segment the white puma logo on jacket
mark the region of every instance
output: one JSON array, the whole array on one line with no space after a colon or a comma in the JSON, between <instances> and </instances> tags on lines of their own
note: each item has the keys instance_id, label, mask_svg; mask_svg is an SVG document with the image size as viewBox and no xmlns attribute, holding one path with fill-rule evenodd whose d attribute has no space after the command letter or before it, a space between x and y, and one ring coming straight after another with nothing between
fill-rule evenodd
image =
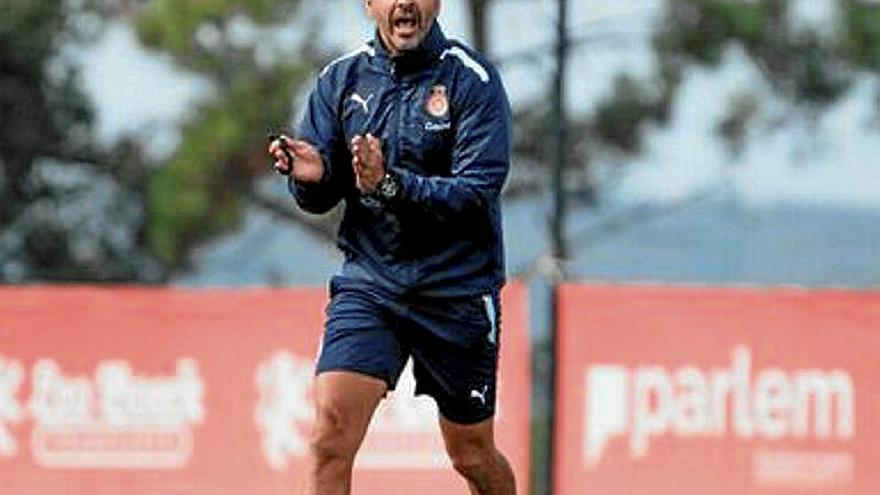
<instances>
[{"instance_id":1,"label":"white puma logo on jacket","mask_svg":"<svg viewBox=\"0 0 880 495\"><path fill-rule=\"evenodd\" d=\"M365 113L369 113L368 105L369 101L373 98L374 94L371 94L365 99L357 93L355 92L351 94L350 99L357 103L363 107Z\"/></svg>"}]
</instances>

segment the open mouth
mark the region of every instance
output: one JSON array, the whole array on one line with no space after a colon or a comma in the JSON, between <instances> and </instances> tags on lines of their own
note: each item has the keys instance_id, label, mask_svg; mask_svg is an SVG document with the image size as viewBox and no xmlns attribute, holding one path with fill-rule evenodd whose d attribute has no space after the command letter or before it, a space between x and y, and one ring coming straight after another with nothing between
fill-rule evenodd
<instances>
[{"instance_id":1,"label":"open mouth","mask_svg":"<svg viewBox=\"0 0 880 495\"><path fill-rule=\"evenodd\" d=\"M411 36L417 33L419 25L419 15L415 12L400 12L392 17L392 26L396 34L405 37Z\"/></svg>"}]
</instances>

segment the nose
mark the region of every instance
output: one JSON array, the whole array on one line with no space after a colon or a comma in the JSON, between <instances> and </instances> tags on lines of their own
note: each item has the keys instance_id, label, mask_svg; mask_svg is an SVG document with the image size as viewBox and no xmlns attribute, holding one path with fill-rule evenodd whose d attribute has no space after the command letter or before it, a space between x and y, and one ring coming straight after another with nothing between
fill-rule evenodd
<instances>
[{"instance_id":1,"label":"nose","mask_svg":"<svg viewBox=\"0 0 880 495\"><path fill-rule=\"evenodd\" d=\"M405 13L410 15L417 11L417 2L414 0L397 0L395 7L396 10L400 12Z\"/></svg>"}]
</instances>

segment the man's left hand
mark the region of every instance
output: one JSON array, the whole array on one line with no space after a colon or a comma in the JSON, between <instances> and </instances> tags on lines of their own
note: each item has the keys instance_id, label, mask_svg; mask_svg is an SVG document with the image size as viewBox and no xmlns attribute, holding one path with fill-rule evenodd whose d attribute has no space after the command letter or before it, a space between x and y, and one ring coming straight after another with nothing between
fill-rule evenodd
<instances>
[{"instance_id":1,"label":"man's left hand","mask_svg":"<svg viewBox=\"0 0 880 495\"><path fill-rule=\"evenodd\" d=\"M352 140L352 163L356 182L356 186L362 194L370 194L375 191L379 183L385 175L385 170L384 157L382 152L381 141L369 133L365 136L357 135Z\"/></svg>"}]
</instances>

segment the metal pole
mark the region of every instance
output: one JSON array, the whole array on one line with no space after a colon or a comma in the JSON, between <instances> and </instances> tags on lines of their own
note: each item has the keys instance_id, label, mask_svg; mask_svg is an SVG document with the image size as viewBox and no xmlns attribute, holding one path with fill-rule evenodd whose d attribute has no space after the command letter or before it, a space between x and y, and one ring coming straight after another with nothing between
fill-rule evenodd
<instances>
[{"instance_id":1,"label":"metal pole","mask_svg":"<svg viewBox=\"0 0 880 495\"><path fill-rule=\"evenodd\" d=\"M566 158L566 138L565 81L568 44L566 25L567 17L567 0L558 0L556 59L557 67L554 83L551 127L554 135L553 157L554 161L554 209L552 223L552 255L557 260L564 260L567 255L567 249L564 232L566 208L564 185L564 173Z\"/></svg>"},{"instance_id":2,"label":"metal pole","mask_svg":"<svg viewBox=\"0 0 880 495\"><path fill-rule=\"evenodd\" d=\"M488 56L490 49L487 28L487 22L490 4L491 0L472 0L469 2L470 16L472 24L471 29L473 40L473 45L476 50L481 53Z\"/></svg>"},{"instance_id":3,"label":"metal pole","mask_svg":"<svg viewBox=\"0 0 880 495\"><path fill-rule=\"evenodd\" d=\"M565 276L564 263L568 253L565 237L566 198L564 181L565 177L567 140L567 125L565 103L565 90L566 66L568 51L567 13L567 0L557 0L557 40L555 54L557 67L554 83L552 116L554 175L553 174L554 208L551 224L552 232L552 254L554 266L550 281L548 355L547 371L548 375L547 391L546 450L545 476L546 480L545 493L552 495L555 491L556 437L556 423L558 319L559 287Z\"/></svg>"}]
</instances>

